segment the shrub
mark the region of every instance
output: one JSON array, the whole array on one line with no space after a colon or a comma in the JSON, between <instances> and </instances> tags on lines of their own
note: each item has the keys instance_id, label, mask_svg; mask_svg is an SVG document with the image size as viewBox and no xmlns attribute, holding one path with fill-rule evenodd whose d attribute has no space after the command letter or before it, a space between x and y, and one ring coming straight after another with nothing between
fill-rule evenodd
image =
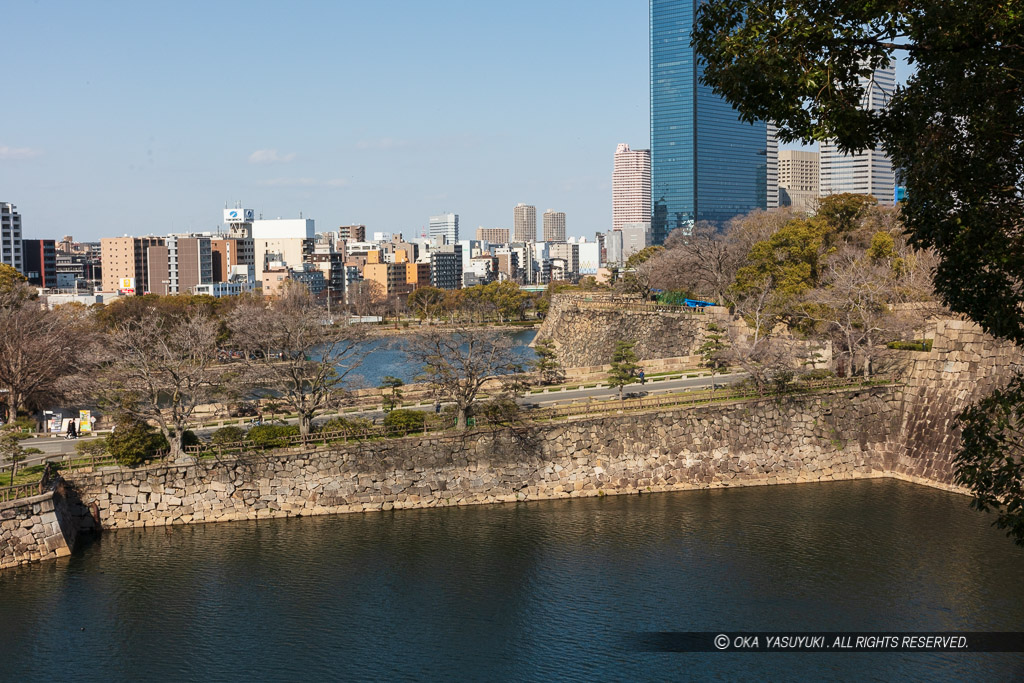
<instances>
[{"instance_id":1,"label":"shrub","mask_svg":"<svg viewBox=\"0 0 1024 683\"><path fill-rule=\"evenodd\" d=\"M220 429L213 433L211 439L213 443L221 445L225 444L236 443L244 440L246 436L246 432L242 428L235 426L229 426Z\"/></svg>"},{"instance_id":2,"label":"shrub","mask_svg":"<svg viewBox=\"0 0 1024 683\"><path fill-rule=\"evenodd\" d=\"M29 417L23 415L16 418L16 419L10 422L8 426L20 430L24 430L26 429L32 432L35 432L37 428L37 424L35 420Z\"/></svg>"},{"instance_id":3,"label":"shrub","mask_svg":"<svg viewBox=\"0 0 1024 683\"><path fill-rule=\"evenodd\" d=\"M41 454L44 452L37 448L32 447L30 448L25 448L22 452L24 455Z\"/></svg>"},{"instance_id":4,"label":"shrub","mask_svg":"<svg viewBox=\"0 0 1024 683\"><path fill-rule=\"evenodd\" d=\"M135 467L141 464L147 459L154 457L159 451L167 449L169 445L161 433L157 432L147 424L128 417L122 417L117 423L114 432L107 437L105 441L106 449L122 466Z\"/></svg>"},{"instance_id":5,"label":"shrub","mask_svg":"<svg viewBox=\"0 0 1024 683\"><path fill-rule=\"evenodd\" d=\"M888 348L896 350L903 350L928 352L932 351L933 339L924 339L926 340L902 341L894 341L887 344Z\"/></svg>"},{"instance_id":6,"label":"shrub","mask_svg":"<svg viewBox=\"0 0 1024 683\"><path fill-rule=\"evenodd\" d=\"M426 418L426 413L415 410L396 409L388 413L384 419L384 424L388 431L394 433L423 431Z\"/></svg>"},{"instance_id":7,"label":"shrub","mask_svg":"<svg viewBox=\"0 0 1024 683\"><path fill-rule=\"evenodd\" d=\"M374 428L374 424L371 420L364 418L352 418L348 419L339 417L335 417L327 421L318 428L318 432L327 433L346 432L352 434L357 433L361 433Z\"/></svg>"},{"instance_id":8,"label":"shrub","mask_svg":"<svg viewBox=\"0 0 1024 683\"><path fill-rule=\"evenodd\" d=\"M288 446L290 444L289 437L300 434L298 425L259 425L251 428L246 435L247 439L254 445L263 448L271 448Z\"/></svg>"},{"instance_id":9,"label":"shrub","mask_svg":"<svg viewBox=\"0 0 1024 683\"><path fill-rule=\"evenodd\" d=\"M78 454L86 456L99 456L107 453L107 438L86 441L76 442L75 449Z\"/></svg>"}]
</instances>

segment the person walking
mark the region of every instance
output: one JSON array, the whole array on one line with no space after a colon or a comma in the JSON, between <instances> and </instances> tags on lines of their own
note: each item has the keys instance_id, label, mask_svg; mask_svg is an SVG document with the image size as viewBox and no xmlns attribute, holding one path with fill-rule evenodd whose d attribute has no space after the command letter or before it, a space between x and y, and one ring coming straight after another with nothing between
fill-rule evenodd
<instances>
[{"instance_id":1,"label":"person walking","mask_svg":"<svg viewBox=\"0 0 1024 683\"><path fill-rule=\"evenodd\" d=\"M71 419L69 422L65 439L77 439L77 429L75 420Z\"/></svg>"},{"instance_id":2,"label":"person walking","mask_svg":"<svg viewBox=\"0 0 1024 683\"><path fill-rule=\"evenodd\" d=\"M640 369L638 375L641 385L644 385L646 381L645 378L645 373L643 369Z\"/></svg>"}]
</instances>

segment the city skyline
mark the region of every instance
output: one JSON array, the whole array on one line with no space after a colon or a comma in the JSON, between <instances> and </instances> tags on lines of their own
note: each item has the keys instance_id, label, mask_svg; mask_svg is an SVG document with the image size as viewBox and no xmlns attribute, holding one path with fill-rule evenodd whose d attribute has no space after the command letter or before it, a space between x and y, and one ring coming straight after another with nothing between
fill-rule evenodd
<instances>
[{"instance_id":1,"label":"city skyline","mask_svg":"<svg viewBox=\"0 0 1024 683\"><path fill-rule=\"evenodd\" d=\"M531 0L511 7L463 6L450 0L427 7L406 1L397 19L360 4L277 6L271 3L185 3L169 8L120 2L87 8L71 2L13 6L5 10L5 86L11 98L0 134L0 200L20 206L26 238L56 238L69 233L89 242L111 235L204 232L217 228L221 209L241 201L266 217L313 217L324 229L350 224L365 224L369 231L418 236L428 230L428 216L452 210L467 226L510 227L507 208L522 200L536 206L559 206L572 216L568 236L588 236L611 228L612 163L606 151L625 139L636 149L650 148L648 2L564 2L554 6ZM496 27L531 46L511 58L491 40ZM422 35L461 26L460 41L423 48ZM160 48L183 35L202 48L178 53ZM507 88L529 82L532 95L507 104ZM282 44L302 44L302 50L265 50L269 37ZM338 26L345 26L346 51L334 50ZM546 99L562 102L556 114L535 104ZM904 82L908 68L899 63L896 81ZM571 20L578 30L563 32L564 22Z\"/></svg>"},{"instance_id":2,"label":"city skyline","mask_svg":"<svg viewBox=\"0 0 1024 683\"><path fill-rule=\"evenodd\" d=\"M240 201L268 218L308 216L324 230L346 224L365 224L368 231L417 235L428 228L429 215L457 212L465 225L510 227L510 208L522 200L536 206L556 206L573 216L569 234L590 236L611 226L611 162L607 150L625 138L644 146L647 133L647 2L569 2L556 5L529 1L510 7L404 2L392 13L361 4L186 3L167 7L122 3L85 7L72 3L18 4L5 9L5 89L12 95L0 134L0 199L19 206L27 238L73 235L87 241L110 235L207 231L217 227L224 205ZM457 42L427 42L426 36L456 28ZM509 105L506 90L526 88L526 96ZM561 103L557 115L537 104L552 97ZM168 50L186 34L193 50ZM505 47L497 35L516 35L514 52Z\"/></svg>"}]
</instances>

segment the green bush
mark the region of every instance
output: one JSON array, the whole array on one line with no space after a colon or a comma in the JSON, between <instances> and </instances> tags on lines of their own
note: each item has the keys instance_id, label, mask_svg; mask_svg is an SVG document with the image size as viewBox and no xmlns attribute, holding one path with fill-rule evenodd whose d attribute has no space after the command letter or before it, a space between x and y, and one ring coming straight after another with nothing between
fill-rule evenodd
<instances>
[{"instance_id":1,"label":"green bush","mask_svg":"<svg viewBox=\"0 0 1024 683\"><path fill-rule=\"evenodd\" d=\"M77 442L74 448L78 454L88 456L99 456L107 453L107 439L103 438L93 440Z\"/></svg>"},{"instance_id":2,"label":"green bush","mask_svg":"<svg viewBox=\"0 0 1024 683\"><path fill-rule=\"evenodd\" d=\"M134 467L153 457L159 452L168 449L169 445L161 433L157 432L148 424L129 418L122 417L117 423L113 433L106 438L106 450L123 466Z\"/></svg>"},{"instance_id":3,"label":"green bush","mask_svg":"<svg viewBox=\"0 0 1024 683\"><path fill-rule=\"evenodd\" d=\"M317 431L321 433L327 433L346 432L351 434L364 432L373 429L374 425L372 421L365 418L352 418L348 419L339 417L335 417L322 424Z\"/></svg>"},{"instance_id":4,"label":"green bush","mask_svg":"<svg viewBox=\"0 0 1024 683\"><path fill-rule=\"evenodd\" d=\"M929 352L931 352L933 344L933 339L924 339L926 340L902 341L894 341L887 344L888 349Z\"/></svg>"},{"instance_id":5,"label":"green bush","mask_svg":"<svg viewBox=\"0 0 1024 683\"><path fill-rule=\"evenodd\" d=\"M25 448L22 452L24 455L41 454L44 452L37 448L31 447L29 448Z\"/></svg>"},{"instance_id":6,"label":"green bush","mask_svg":"<svg viewBox=\"0 0 1024 683\"><path fill-rule=\"evenodd\" d=\"M244 440L246 436L246 432L242 428L235 426L229 426L220 429L214 432L211 439L214 444L222 445L240 442Z\"/></svg>"},{"instance_id":7,"label":"green bush","mask_svg":"<svg viewBox=\"0 0 1024 683\"><path fill-rule=\"evenodd\" d=\"M22 415L18 417L7 425L22 431L26 429L32 432L35 432L37 428L37 424L35 420L30 417Z\"/></svg>"},{"instance_id":8,"label":"green bush","mask_svg":"<svg viewBox=\"0 0 1024 683\"><path fill-rule=\"evenodd\" d=\"M415 410L396 409L388 413L384 419L384 424L388 431L394 433L423 431L426 418L426 413Z\"/></svg>"},{"instance_id":9,"label":"green bush","mask_svg":"<svg viewBox=\"0 0 1024 683\"><path fill-rule=\"evenodd\" d=\"M263 448L269 448L282 447L290 445L289 437L300 434L298 425L259 425L251 428L246 435L247 439L254 445Z\"/></svg>"}]
</instances>

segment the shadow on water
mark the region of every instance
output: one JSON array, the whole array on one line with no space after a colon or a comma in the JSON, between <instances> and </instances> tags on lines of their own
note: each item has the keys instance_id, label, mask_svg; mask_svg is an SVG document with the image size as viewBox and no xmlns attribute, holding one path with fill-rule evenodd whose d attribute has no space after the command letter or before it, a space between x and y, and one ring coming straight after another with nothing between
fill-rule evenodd
<instances>
[{"instance_id":1,"label":"shadow on water","mask_svg":"<svg viewBox=\"0 0 1024 683\"><path fill-rule=\"evenodd\" d=\"M106 533L61 561L0 573L0 641L5 645L0 680L35 679L54 662L74 662L76 680L246 680L603 679L686 680L714 675L724 680L1017 680L1024 674L1024 655L882 654L655 654L632 651L623 635L639 631L800 630L874 631L1019 630L1024 622L1024 554L967 507L966 498L890 479L329 516Z\"/></svg>"}]
</instances>

